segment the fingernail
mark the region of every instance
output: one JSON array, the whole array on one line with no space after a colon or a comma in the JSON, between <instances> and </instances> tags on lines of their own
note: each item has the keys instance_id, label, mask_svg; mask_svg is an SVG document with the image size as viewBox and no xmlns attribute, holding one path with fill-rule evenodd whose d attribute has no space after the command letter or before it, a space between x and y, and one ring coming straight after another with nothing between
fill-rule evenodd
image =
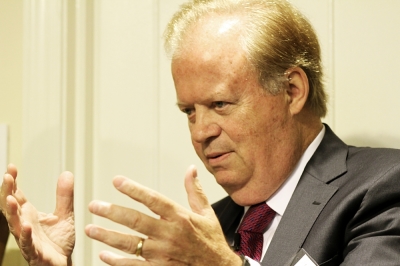
<instances>
[{"instance_id":1,"label":"fingernail","mask_svg":"<svg viewBox=\"0 0 400 266\"><path fill-rule=\"evenodd\" d=\"M102 251L100 254L100 259L104 261L110 258L110 253L107 251Z\"/></svg>"},{"instance_id":2,"label":"fingernail","mask_svg":"<svg viewBox=\"0 0 400 266\"><path fill-rule=\"evenodd\" d=\"M95 200L97 201L92 201L89 206L91 211L97 213L101 212L107 209L111 206L111 204L106 202Z\"/></svg>"},{"instance_id":3,"label":"fingernail","mask_svg":"<svg viewBox=\"0 0 400 266\"><path fill-rule=\"evenodd\" d=\"M91 224L90 224L86 226L85 230L88 236L92 238L94 238L98 231L96 227Z\"/></svg>"},{"instance_id":4,"label":"fingernail","mask_svg":"<svg viewBox=\"0 0 400 266\"><path fill-rule=\"evenodd\" d=\"M113 181L113 183L116 188L120 188L123 184L125 180L125 178L121 176L116 176Z\"/></svg>"},{"instance_id":5,"label":"fingernail","mask_svg":"<svg viewBox=\"0 0 400 266\"><path fill-rule=\"evenodd\" d=\"M98 231L96 227L92 226L89 228L89 235L90 237L94 237L96 235Z\"/></svg>"}]
</instances>

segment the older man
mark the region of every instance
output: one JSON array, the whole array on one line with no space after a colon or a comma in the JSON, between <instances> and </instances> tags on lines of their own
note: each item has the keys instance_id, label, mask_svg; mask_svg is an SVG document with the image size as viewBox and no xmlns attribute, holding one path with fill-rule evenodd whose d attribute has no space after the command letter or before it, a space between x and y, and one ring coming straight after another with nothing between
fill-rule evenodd
<instances>
[{"instance_id":1,"label":"older man","mask_svg":"<svg viewBox=\"0 0 400 266\"><path fill-rule=\"evenodd\" d=\"M98 201L92 202L89 207L91 212L127 226L146 235L145 239L112 231L89 224L85 230L88 236L122 250L143 257L145 261L121 257L108 252L100 253L101 260L111 265L384 265L400 265L400 151L350 147L343 143L320 119L326 114L326 102L322 79L319 44L313 29L306 19L286 1L252 0L211 0L188 2L175 14L166 31L166 47L172 57L172 72L176 89L178 108L187 115L193 145L198 155L219 184L228 192L229 196L211 207L198 184L195 167L188 168L185 183L192 211L187 210L159 194L124 177L115 177L114 184L117 189L144 204L161 218L155 219L134 210ZM72 263L70 259L74 241L72 194L73 182L71 173L62 174L59 181L56 213L38 219L36 211L15 185L16 169L10 166L2 188L1 206L24 255L31 265L67 265Z\"/></svg>"}]
</instances>

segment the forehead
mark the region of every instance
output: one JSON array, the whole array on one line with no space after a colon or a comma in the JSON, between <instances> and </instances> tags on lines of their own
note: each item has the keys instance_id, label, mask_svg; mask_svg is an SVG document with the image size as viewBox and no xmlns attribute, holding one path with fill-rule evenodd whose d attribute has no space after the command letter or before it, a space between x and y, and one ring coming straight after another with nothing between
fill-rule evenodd
<instances>
[{"instance_id":1,"label":"forehead","mask_svg":"<svg viewBox=\"0 0 400 266\"><path fill-rule=\"evenodd\" d=\"M178 104L205 103L212 101L221 100L233 101L242 95L246 94L250 88L261 88L258 80L258 76L248 62L242 50L231 48L223 49L225 45L221 45L213 49L200 52L194 49L190 52L186 53L172 61L172 71Z\"/></svg>"},{"instance_id":2,"label":"forehead","mask_svg":"<svg viewBox=\"0 0 400 266\"><path fill-rule=\"evenodd\" d=\"M255 70L248 61L247 55L242 47L240 40L241 32L241 19L234 16L211 16L200 21L192 26L182 43L181 50L173 57L172 64L172 73L175 85L178 101L186 99L189 93L202 94L200 98L205 98L206 94L213 95L221 93L244 93L244 88L251 84L253 86L258 86L258 79Z\"/></svg>"},{"instance_id":3,"label":"forehead","mask_svg":"<svg viewBox=\"0 0 400 266\"><path fill-rule=\"evenodd\" d=\"M184 89L198 90L204 92L205 92L205 88L213 88L215 93L220 90L217 88L236 87L235 84L248 81L253 75L243 51L237 47L230 46L225 49L223 44L220 43L209 49L203 49L203 46L196 50L196 47L184 53L179 57L172 60L172 73L178 95Z\"/></svg>"},{"instance_id":4,"label":"forehead","mask_svg":"<svg viewBox=\"0 0 400 266\"><path fill-rule=\"evenodd\" d=\"M188 67L202 66L210 72L217 71L228 67L231 69L247 67L249 65L246 58L247 56L243 48L241 39L242 31L242 19L236 15L214 15L204 17L187 29L187 32L182 40L179 48L173 57L172 63L173 73L177 65L185 64Z\"/></svg>"},{"instance_id":5,"label":"forehead","mask_svg":"<svg viewBox=\"0 0 400 266\"><path fill-rule=\"evenodd\" d=\"M241 48L243 27L243 20L239 15L231 14L226 15L212 13L199 19L199 20L188 27L182 37L181 42L177 51L178 56L187 53L191 53L195 52L200 53L207 58L207 55L223 47L225 49L237 49Z\"/></svg>"}]
</instances>

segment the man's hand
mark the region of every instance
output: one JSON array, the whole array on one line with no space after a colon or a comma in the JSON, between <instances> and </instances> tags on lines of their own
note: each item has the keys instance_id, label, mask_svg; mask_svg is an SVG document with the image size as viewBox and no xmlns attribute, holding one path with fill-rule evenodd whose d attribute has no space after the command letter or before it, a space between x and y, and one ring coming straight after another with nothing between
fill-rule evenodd
<instances>
[{"instance_id":1,"label":"man's hand","mask_svg":"<svg viewBox=\"0 0 400 266\"><path fill-rule=\"evenodd\" d=\"M54 265L60 266L65 265L72 265L71 256L74 247L75 239L73 204L73 185L74 187L73 175L69 172L65 172L61 174L58 180L56 196L56 208L54 214L47 214L39 212L36 209L25 197L22 191L16 185L17 170L14 165L9 165L5 174L1 188L0 207L9 224L10 231L14 236L23 256L31 266ZM41 192L38 192L39 197Z\"/></svg>"},{"instance_id":2,"label":"man's hand","mask_svg":"<svg viewBox=\"0 0 400 266\"><path fill-rule=\"evenodd\" d=\"M196 168L192 165L187 171L185 178L185 185L190 206L192 211L186 209L160 194L122 176L115 177L113 183L116 188L133 199L144 204L161 218L157 219L131 209L99 201L90 202L89 209L93 214L101 216L128 227L147 236L143 243L141 254L145 261L132 259L119 256L110 252L104 251L100 253L101 260L110 265L171 265L175 266L182 265L213 265L230 266L241 265L241 259L230 248L226 242L217 218L204 193L198 181ZM95 225L88 225L85 231L88 236L116 248L131 254L135 254L140 238L136 236L124 234L99 227Z\"/></svg>"}]
</instances>

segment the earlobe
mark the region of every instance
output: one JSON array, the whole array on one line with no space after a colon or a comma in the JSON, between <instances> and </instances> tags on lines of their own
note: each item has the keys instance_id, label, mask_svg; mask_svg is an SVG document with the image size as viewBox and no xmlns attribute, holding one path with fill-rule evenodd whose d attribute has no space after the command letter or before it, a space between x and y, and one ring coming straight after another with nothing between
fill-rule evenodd
<instances>
[{"instance_id":1,"label":"earlobe","mask_svg":"<svg viewBox=\"0 0 400 266\"><path fill-rule=\"evenodd\" d=\"M309 84L307 76L303 69L299 67L289 69L284 73L287 78L287 82L288 86L286 87L287 93L289 100L289 108L292 115L295 115L301 112L304 108L306 104L308 98L309 92Z\"/></svg>"}]
</instances>

